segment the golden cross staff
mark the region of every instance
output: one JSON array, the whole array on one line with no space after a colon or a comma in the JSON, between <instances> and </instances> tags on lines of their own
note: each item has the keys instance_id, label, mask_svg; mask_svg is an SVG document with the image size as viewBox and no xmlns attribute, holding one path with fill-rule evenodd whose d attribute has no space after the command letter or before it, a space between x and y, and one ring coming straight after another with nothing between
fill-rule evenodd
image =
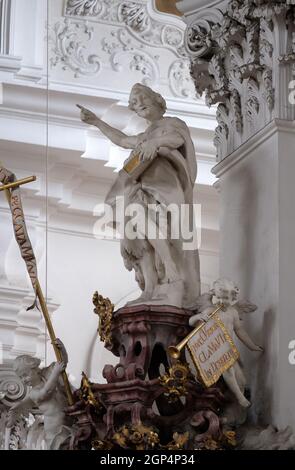
<instances>
[{"instance_id":1,"label":"golden cross staff","mask_svg":"<svg viewBox=\"0 0 295 470\"><path fill-rule=\"evenodd\" d=\"M60 363L62 360L61 353L56 344L56 337L50 317L45 299L37 276L34 285L37 299L38 298L47 328L54 350L57 359ZM36 181L36 176L32 176L26 178L10 182L0 185L0 192L5 191L9 204L11 207L12 197L11 190L17 190L20 186L31 182ZM74 404L73 394L71 388L66 371L63 371L62 375L68 402L70 406ZM0 172L3 171L8 174L11 173L0 167ZM30 243L28 236L26 240ZM30 272L29 270L30 277L32 277ZM23 218L24 226L25 224L24 220ZM19 241L17 240L17 241L19 245Z\"/></svg>"}]
</instances>

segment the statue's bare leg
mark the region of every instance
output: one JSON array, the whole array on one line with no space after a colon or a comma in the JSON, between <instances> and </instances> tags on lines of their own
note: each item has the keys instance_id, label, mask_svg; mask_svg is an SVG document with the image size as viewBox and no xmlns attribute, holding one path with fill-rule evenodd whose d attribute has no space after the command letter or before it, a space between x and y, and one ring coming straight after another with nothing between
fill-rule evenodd
<instances>
[{"instance_id":1,"label":"statue's bare leg","mask_svg":"<svg viewBox=\"0 0 295 470\"><path fill-rule=\"evenodd\" d=\"M241 391L244 392L246 383L246 379L242 369L239 363L237 362L236 362L233 367L235 371L235 376L238 384Z\"/></svg>"},{"instance_id":2,"label":"statue's bare leg","mask_svg":"<svg viewBox=\"0 0 295 470\"><path fill-rule=\"evenodd\" d=\"M142 276L144 283L143 291L140 297L135 300L127 303L129 306L140 301L150 301L153 297L154 290L158 283L158 276L155 265L154 260L154 254L152 248L145 250L141 258L138 262L138 268L139 270L138 275Z\"/></svg>"},{"instance_id":3,"label":"statue's bare leg","mask_svg":"<svg viewBox=\"0 0 295 470\"><path fill-rule=\"evenodd\" d=\"M234 369L232 366L231 368L226 371L223 375L223 377L227 385L237 399L240 405L245 408L249 407L251 404L246 398L243 394L237 382Z\"/></svg>"},{"instance_id":4,"label":"statue's bare leg","mask_svg":"<svg viewBox=\"0 0 295 470\"><path fill-rule=\"evenodd\" d=\"M147 216L146 221L146 226L148 229L148 233L144 234L148 241L160 258L165 268L165 273L167 282L171 282L176 281L180 279L180 274L174 261L172 257L171 250L171 245L167 238L159 239L159 230L158 226L154 220ZM156 235L153 237L149 237L150 232L151 233Z\"/></svg>"}]
</instances>

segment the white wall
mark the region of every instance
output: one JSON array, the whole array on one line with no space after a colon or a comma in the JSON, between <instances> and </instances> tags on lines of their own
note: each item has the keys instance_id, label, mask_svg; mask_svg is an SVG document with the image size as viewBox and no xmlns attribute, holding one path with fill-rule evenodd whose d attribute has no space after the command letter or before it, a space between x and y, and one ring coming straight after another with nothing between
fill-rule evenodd
<instances>
[{"instance_id":1,"label":"white wall","mask_svg":"<svg viewBox=\"0 0 295 470\"><path fill-rule=\"evenodd\" d=\"M98 240L87 237L83 238L75 235L49 232L48 247L48 284L50 291L55 292L61 307L53 314L53 320L56 332L63 340L68 347L70 360L69 369L72 374L79 378L82 370L94 377L99 378L107 355L97 337L98 317L93 312L92 296L96 290L105 297L109 297L114 304L118 303L122 297L138 289L132 274L125 270L121 261L119 243L115 241ZM94 337L97 344L95 349L98 362L91 365Z\"/></svg>"}]
</instances>

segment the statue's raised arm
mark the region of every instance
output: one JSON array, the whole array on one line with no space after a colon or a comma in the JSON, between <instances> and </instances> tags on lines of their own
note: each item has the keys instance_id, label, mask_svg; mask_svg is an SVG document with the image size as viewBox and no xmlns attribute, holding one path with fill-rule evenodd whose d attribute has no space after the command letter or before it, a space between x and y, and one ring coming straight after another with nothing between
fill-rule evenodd
<instances>
[{"instance_id":1,"label":"statue's raised arm","mask_svg":"<svg viewBox=\"0 0 295 470\"><path fill-rule=\"evenodd\" d=\"M80 110L80 117L82 121L88 124L96 127L107 137L115 144L123 148L130 149L135 149L137 142L137 136L129 136L125 134L119 130L109 125L99 118L91 111L81 105L77 104L77 106Z\"/></svg>"}]
</instances>

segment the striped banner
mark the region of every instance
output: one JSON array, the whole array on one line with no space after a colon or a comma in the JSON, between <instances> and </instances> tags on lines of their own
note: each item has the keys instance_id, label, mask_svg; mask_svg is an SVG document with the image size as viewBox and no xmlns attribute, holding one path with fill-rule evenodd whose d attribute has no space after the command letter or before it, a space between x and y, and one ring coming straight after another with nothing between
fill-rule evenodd
<instances>
[{"instance_id":1,"label":"striped banner","mask_svg":"<svg viewBox=\"0 0 295 470\"><path fill-rule=\"evenodd\" d=\"M34 303L26 310L30 310L37 306L37 284L38 280L36 259L34 253L31 242L29 238L26 226L22 204L21 197L21 192L19 186L10 190L10 194L9 203L12 216L13 227L16 240L19 246L22 258L24 259L32 284L36 297ZM8 170L0 166L0 183L7 184L17 181L16 176Z\"/></svg>"}]
</instances>

